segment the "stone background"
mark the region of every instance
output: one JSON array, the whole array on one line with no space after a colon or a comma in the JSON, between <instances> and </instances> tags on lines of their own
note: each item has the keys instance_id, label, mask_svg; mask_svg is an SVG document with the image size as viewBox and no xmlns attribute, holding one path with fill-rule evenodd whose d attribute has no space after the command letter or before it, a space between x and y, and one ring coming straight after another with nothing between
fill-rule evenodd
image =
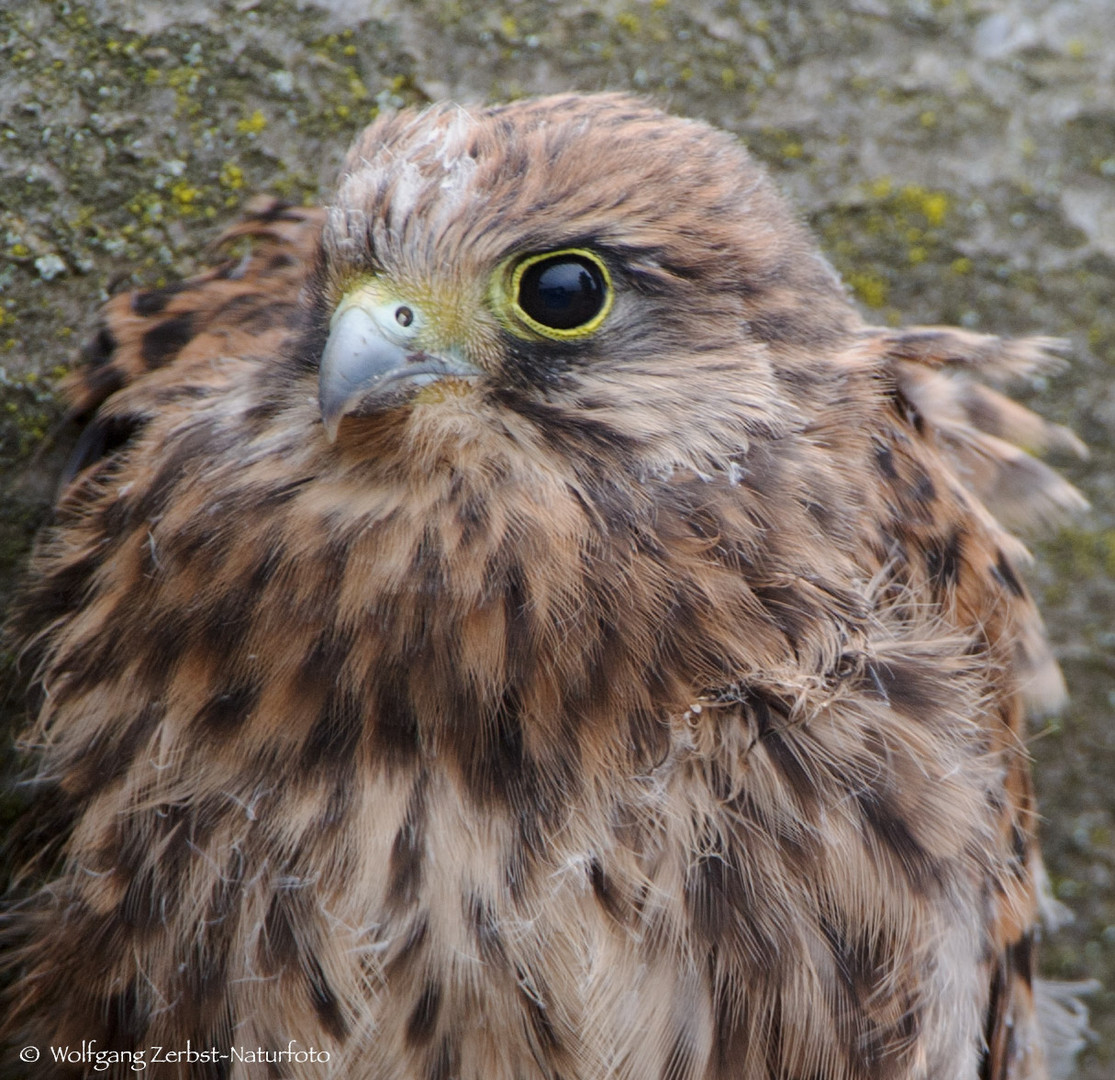
<instances>
[{"instance_id":1,"label":"stone background","mask_svg":"<svg viewBox=\"0 0 1115 1080\"><path fill-rule=\"evenodd\" d=\"M1072 424L1094 450L1090 462L1061 462L1094 504L1090 516L1034 544L1039 560L1031 575L1074 695L1069 710L1034 734L1047 856L1055 891L1077 917L1044 944L1044 970L1065 979L1099 978L1107 986L1090 997L1095 1036L1077 1075L1092 1080L1115 1076L1115 448L1115 21L1110 0L603 0L446 0L319 0L319 5L220 0L60 2L0 0L0 596L6 597L48 500L68 439L51 386L72 358L99 301L118 289L176 279L203 263L206 245L254 191L273 191L297 200L321 197L352 134L381 108L439 98L496 99L561 89L635 88L680 113L701 116L740 134L794 199L869 316L880 322L951 322L1002 333L1051 333L1071 340L1068 372L1021 390L1046 416ZM18 694L1 694L11 724L18 724ZM0 806L0 816L18 811L18 793ZM0 667L11 684L15 659L5 656Z\"/></svg>"}]
</instances>

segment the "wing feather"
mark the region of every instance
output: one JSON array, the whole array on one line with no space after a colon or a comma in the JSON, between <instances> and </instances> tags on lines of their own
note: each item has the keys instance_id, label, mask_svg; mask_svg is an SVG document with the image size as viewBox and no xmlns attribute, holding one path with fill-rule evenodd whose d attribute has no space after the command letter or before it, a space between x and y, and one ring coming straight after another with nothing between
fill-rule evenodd
<instances>
[{"instance_id":1,"label":"wing feather","mask_svg":"<svg viewBox=\"0 0 1115 1080\"><path fill-rule=\"evenodd\" d=\"M193 277L158 288L120 294L108 302L76 368L63 384L71 418L85 425L62 477L63 486L130 440L160 405L157 394L120 393L140 380L173 364L173 381L181 380L184 366L192 360L206 365L222 356L265 355L285 339L298 315L299 294L314 260L325 213L319 208L298 207L269 196L252 201L241 220L223 232L213 247L226 257L212 268Z\"/></svg>"},{"instance_id":2,"label":"wing feather","mask_svg":"<svg viewBox=\"0 0 1115 1080\"><path fill-rule=\"evenodd\" d=\"M1011 902L1003 903L992 936L998 947L987 968L990 990L985 1026L985 1052L979 1073L981 1080L1039 1080L1047 1075L1046 1046L1066 1041L1043 1029L1044 1018L1059 1013L1044 1006L1051 996L1048 982L1035 987L1035 926L1042 904L1041 890L1046 879L1035 837L1036 816L1025 746L1025 710L1033 714L1055 710L1065 702L1065 685L1039 614L1016 568L1031 556L1013 534L1045 531L1089 506L1079 490L1034 455L1055 451L1086 457L1086 448L1070 430L1041 418L993 385L1057 368L1063 343L1049 338L1010 340L948 327L913 327L897 331L872 332L870 348L882 357L901 407L927 448L936 452L969 502L969 513L979 521L985 539L967 560L977 577L958 581L958 596L984 587L977 578L994 578L1001 587L991 622L1001 628L988 636L1010 643L1003 715L1008 724L999 737L1019 748L1008 766L1001 829L1004 846L1018 868L1020 886ZM1083 1007L1073 998L1076 1014Z\"/></svg>"}]
</instances>

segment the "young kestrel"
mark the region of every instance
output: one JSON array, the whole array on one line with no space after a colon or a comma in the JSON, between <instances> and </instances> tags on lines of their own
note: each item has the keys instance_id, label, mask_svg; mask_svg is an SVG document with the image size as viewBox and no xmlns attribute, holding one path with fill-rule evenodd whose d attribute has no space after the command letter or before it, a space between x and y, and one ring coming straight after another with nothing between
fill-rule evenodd
<instances>
[{"instance_id":1,"label":"young kestrel","mask_svg":"<svg viewBox=\"0 0 1115 1080\"><path fill-rule=\"evenodd\" d=\"M233 231L252 251L184 283L115 298L71 388L75 412L93 417L21 602L17 631L39 695L28 740L38 784L25 869L6 919L12 971L5 1032L13 1047L43 1048L32 1076L134 1076L138 1052L153 1076L381 1080L1021 1080L1045 1075L1030 980L1041 876L1023 712L1058 701L1062 683L1017 568L1025 552L1005 529L1075 508L1080 496L1023 450L1076 441L980 382L1040 365L1048 341L1008 341L946 327L870 327L763 173L730 136L622 96L560 96L491 108L438 107L381 118L358 138L327 211L267 204ZM61 1064L46 1049L86 1047L91 1057Z\"/></svg>"}]
</instances>

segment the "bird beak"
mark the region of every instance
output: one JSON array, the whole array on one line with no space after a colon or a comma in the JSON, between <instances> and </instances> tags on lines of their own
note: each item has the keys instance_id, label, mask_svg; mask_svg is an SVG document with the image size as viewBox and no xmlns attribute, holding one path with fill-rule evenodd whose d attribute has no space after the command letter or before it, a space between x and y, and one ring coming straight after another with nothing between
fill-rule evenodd
<instances>
[{"instance_id":1,"label":"bird beak","mask_svg":"<svg viewBox=\"0 0 1115 1080\"><path fill-rule=\"evenodd\" d=\"M329 442L335 441L341 421L348 415L367 416L404 403L422 387L445 377L472 378L481 372L459 357L447 354L436 356L408 349L388 336L375 312L355 303L339 308L333 319L319 367L319 407Z\"/></svg>"}]
</instances>

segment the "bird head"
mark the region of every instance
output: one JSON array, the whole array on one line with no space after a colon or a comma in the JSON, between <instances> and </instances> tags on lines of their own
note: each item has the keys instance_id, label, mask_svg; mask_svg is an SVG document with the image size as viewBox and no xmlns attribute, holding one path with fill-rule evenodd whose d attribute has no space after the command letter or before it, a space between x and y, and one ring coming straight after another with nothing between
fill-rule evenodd
<instances>
[{"instance_id":1,"label":"bird head","mask_svg":"<svg viewBox=\"0 0 1115 1080\"><path fill-rule=\"evenodd\" d=\"M672 117L638 99L617 95L566 95L482 109L447 105L383 117L363 132L349 153L324 233L313 302L315 335L306 348L318 362L319 405L328 440L358 446L368 424L386 417L455 416L511 431L529 427L569 433L596 446L634 448L645 469L707 468L760 432L780 435L803 423L801 387L788 392L779 368L831 350L857 323L839 283L764 174L733 138L702 123Z\"/></svg>"}]
</instances>

